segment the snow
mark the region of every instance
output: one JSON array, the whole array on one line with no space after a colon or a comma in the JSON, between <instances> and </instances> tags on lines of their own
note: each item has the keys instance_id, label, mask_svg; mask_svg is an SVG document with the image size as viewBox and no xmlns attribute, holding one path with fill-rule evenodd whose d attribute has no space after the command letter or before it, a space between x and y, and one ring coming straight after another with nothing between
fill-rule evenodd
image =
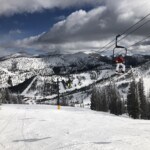
<instances>
[{"instance_id":1,"label":"snow","mask_svg":"<svg viewBox=\"0 0 150 150\"><path fill-rule=\"evenodd\" d=\"M22 95L25 95L27 92L31 87L31 86L36 79L36 77L35 77L25 90L22 92Z\"/></svg>"},{"instance_id":2,"label":"snow","mask_svg":"<svg viewBox=\"0 0 150 150\"><path fill-rule=\"evenodd\" d=\"M1 68L0 66L0 70L1 70L8 74L9 75L14 75L16 74L12 73L6 69L5 68Z\"/></svg>"},{"instance_id":3,"label":"snow","mask_svg":"<svg viewBox=\"0 0 150 150\"><path fill-rule=\"evenodd\" d=\"M144 79L143 77L145 91L146 95L148 96L148 95L150 91L150 84L147 83L150 83L150 78L146 77Z\"/></svg>"},{"instance_id":4,"label":"snow","mask_svg":"<svg viewBox=\"0 0 150 150\"><path fill-rule=\"evenodd\" d=\"M56 106L44 105L2 105L0 112L0 150L150 150L150 121L139 120L135 120L125 117L120 117L112 115L105 113L92 111L84 108L80 108L62 107L58 111Z\"/></svg>"}]
</instances>

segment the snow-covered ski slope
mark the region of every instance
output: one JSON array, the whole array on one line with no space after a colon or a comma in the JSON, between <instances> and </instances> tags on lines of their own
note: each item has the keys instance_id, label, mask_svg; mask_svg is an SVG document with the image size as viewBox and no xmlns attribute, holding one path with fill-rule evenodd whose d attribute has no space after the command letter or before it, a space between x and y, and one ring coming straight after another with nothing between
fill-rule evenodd
<instances>
[{"instance_id":1,"label":"snow-covered ski slope","mask_svg":"<svg viewBox=\"0 0 150 150\"><path fill-rule=\"evenodd\" d=\"M105 113L92 111L88 109L81 108L77 108L63 107L58 111L56 106L45 105L2 105L0 112L0 150L150 150L150 121L142 120L133 120L129 118L116 116Z\"/></svg>"}]
</instances>

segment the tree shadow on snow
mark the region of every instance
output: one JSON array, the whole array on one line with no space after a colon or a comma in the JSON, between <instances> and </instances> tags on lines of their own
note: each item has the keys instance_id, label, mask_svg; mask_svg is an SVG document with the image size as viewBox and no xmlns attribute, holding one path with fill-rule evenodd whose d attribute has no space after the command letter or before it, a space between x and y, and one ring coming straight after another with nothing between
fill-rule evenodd
<instances>
[{"instance_id":1,"label":"tree shadow on snow","mask_svg":"<svg viewBox=\"0 0 150 150\"><path fill-rule=\"evenodd\" d=\"M52 137L46 137L44 138L39 138L27 139L17 140L12 141L14 142L35 142L48 139Z\"/></svg>"}]
</instances>

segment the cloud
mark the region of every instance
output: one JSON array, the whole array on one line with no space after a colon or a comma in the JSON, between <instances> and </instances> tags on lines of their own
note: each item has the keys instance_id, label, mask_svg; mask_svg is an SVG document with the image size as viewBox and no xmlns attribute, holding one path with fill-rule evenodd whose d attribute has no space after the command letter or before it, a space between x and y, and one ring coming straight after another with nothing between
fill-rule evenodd
<instances>
[{"instance_id":1,"label":"cloud","mask_svg":"<svg viewBox=\"0 0 150 150\"><path fill-rule=\"evenodd\" d=\"M92 5L96 5L100 4L101 0L97 1L98 0L92 1L94 0L11 0L7 1L3 0L0 0L0 16L4 15L6 16L15 14L20 13L30 13L42 11L42 10L47 9L59 8L63 9L68 7L79 6L85 5L88 4Z\"/></svg>"},{"instance_id":2,"label":"cloud","mask_svg":"<svg viewBox=\"0 0 150 150\"><path fill-rule=\"evenodd\" d=\"M14 29L16 30L10 30L9 33L10 35L21 34L23 32L19 29Z\"/></svg>"},{"instance_id":3,"label":"cloud","mask_svg":"<svg viewBox=\"0 0 150 150\"><path fill-rule=\"evenodd\" d=\"M12 50L3 48L4 47L0 47L0 57L5 56L12 54Z\"/></svg>"},{"instance_id":4,"label":"cloud","mask_svg":"<svg viewBox=\"0 0 150 150\"><path fill-rule=\"evenodd\" d=\"M102 0L103 5L99 5L91 10L89 11L82 10L78 10L72 13L67 17L62 20L58 21L50 30L43 34L21 40L16 41L13 45L14 47L23 48L31 48L39 50L49 51L58 50L66 51L67 50L71 51L90 50L98 50L111 40L115 38L116 35L123 33L126 29L134 24L144 16L149 13L148 10L150 10L150 2L147 0L143 1L139 0ZM118 43L127 47L137 42L147 35L150 27L148 22L146 25L135 32L131 34L121 41ZM61 1L57 1L57 5L63 8L74 5L78 5L77 0L73 1L67 0L61 5ZM146 50L146 47L139 47L135 50ZM86 3L84 2L90 3L91 1L84 0L81 2ZM56 6L56 2L55 4L52 0L54 8ZM112 47L107 50L112 50ZM48 2L47 0L43 2ZM40 2L40 0L37 1Z\"/></svg>"},{"instance_id":5,"label":"cloud","mask_svg":"<svg viewBox=\"0 0 150 150\"><path fill-rule=\"evenodd\" d=\"M130 0L124 0L120 1L116 0L105 0L105 5L97 7L92 10L87 12L84 10L79 10L71 14L65 19L57 23L46 33L41 36L40 36L36 42L44 45L48 44L49 45L56 45L56 47L64 47L64 45L68 45L68 48L72 49L76 44L76 49L79 49L79 45L83 48L87 48L87 45L92 45L88 48L90 49L91 47L100 48L103 43L108 41L113 38L118 34L119 34L123 33L126 29L135 23L148 13L147 12L143 10L147 10L150 9L150 5L145 5L149 3L148 2L148 1L141 2L140 0L133 0L131 3ZM147 35L147 31L149 30L150 25L148 22L144 27L133 33L122 41L121 44L124 44L129 45L135 42L143 37L143 36ZM141 8L140 10L138 9Z\"/></svg>"},{"instance_id":6,"label":"cloud","mask_svg":"<svg viewBox=\"0 0 150 150\"><path fill-rule=\"evenodd\" d=\"M101 28L104 30L106 26L105 21L102 19L101 21L100 18L105 9L105 7L99 7L89 12L83 11L85 10L80 10L73 13L64 20L61 21L57 23L51 28L49 32L46 33L39 38L38 42L59 43L70 42L74 42L82 40L82 41L93 40L97 38L99 36ZM102 22L102 24L98 23L101 22ZM89 35L91 36L86 36Z\"/></svg>"}]
</instances>

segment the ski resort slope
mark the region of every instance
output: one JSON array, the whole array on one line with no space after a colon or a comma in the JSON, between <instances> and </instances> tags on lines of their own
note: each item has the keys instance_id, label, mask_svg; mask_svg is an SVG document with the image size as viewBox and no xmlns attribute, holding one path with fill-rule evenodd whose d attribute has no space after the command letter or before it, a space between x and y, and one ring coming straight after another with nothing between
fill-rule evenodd
<instances>
[{"instance_id":1,"label":"ski resort slope","mask_svg":"<svg viewBox=\"0 0 150 150\"><path fill-rule=\"evenodd\" d=\"M139 120L135 120L125 117L120 117L108 114L108 113L97 112L82 108L77 108L63 107L59 110L57 110L56 106L32 105L2 105L0 112L0 150L150 150L150 121Z\"/></svg>"}]
</instances>

